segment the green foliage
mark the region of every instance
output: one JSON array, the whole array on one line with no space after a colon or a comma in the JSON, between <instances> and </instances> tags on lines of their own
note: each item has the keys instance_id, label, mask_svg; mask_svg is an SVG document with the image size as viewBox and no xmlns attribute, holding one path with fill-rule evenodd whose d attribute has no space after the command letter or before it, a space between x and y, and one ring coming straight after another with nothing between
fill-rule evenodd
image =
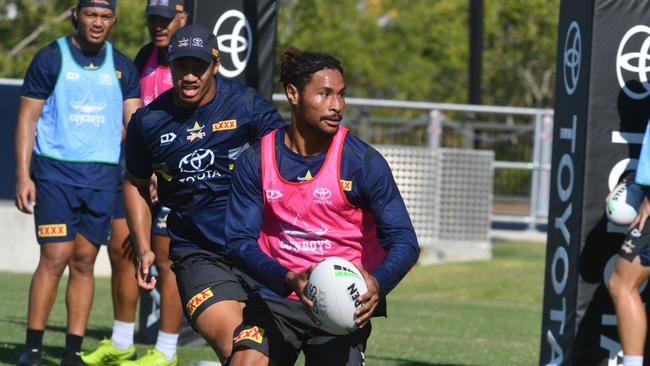
<instances>
[{"instance_id":1,"label":"green foliage","mask_svg":"<svg viewBox=\"0 0 650 366\"><path fill-rule=\"evenodd\" d=\"M0 32L3 36L0 42L0 77L11 78L23 78L26 71L35 53L41 48L52 42L60 36L72 34L74 30L69 17L69 9L76 4L76 1L66 0L51 0L47 1L19 0L15 2L18 16L13 20L6 17L9 2L5 0L0 0ZM140 47L148 41L144 15L144 4L138 1L120 1L117 11L118 22L111 32L109 39L114 42L117 48L131 58L135 56ZM13 48L35 31L39 32L38 36L13 56L9 53Z\"/></svg>"},{"instance_id":2,"label":"green foliage","mask_svg":"<svg viewBox=\"0 0 650 366\"><path fill-rule=\"evenodd\" d=\"M552 107L552 99L554 91L554 85L557 29L559 17L559 0L510 0L506 1L492 0L485 0L484 68L484 84L483 95L485 104L491 104L536 107Z\"/></svg>"},{"instance_id":3,"label":"green foliage","mask_svg":"<svg viewBox=\"0 0 650 366\"><path fill-rule=\"evenodd\" d=\"M333 53L343 61L350 96L363 97L461 103L467 102L468 65L469 45L468 36L469 0L340 0L335 4L322 0L279 0L279 11L277 53L282 52L289 44L304 49ZM552 98L559 0L485 0L485 23L483 73L483 99L485 104L528 106L552 106ZM72 0L16 0L18 17L12 21L5 16L9 0L0 1L0 76L22 78L35 52L59 36L73 32L69 19L54 20L76 2ZM145 5L140 1L119 1L118 24L113 28L110 38L122 52L133 58L148 38L143 14ZM46 26L45 31L13 57L8 52L42 25Z\"/></svg>"}]
</instances>

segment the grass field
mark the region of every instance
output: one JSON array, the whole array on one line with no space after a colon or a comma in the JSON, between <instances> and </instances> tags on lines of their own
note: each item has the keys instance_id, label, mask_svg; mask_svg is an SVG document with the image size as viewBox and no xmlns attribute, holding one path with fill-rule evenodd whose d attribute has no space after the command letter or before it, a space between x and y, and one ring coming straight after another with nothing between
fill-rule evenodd
<instances>
[{"instance_id":1,"label":"grass field","mask_svg":"<svg viewBox=\"0 0 650 366\"><path fill-rule=\"evenodd\" d=\"M416 267L389 296L389 318L373 320L373 331L366 354L367 364L380 366L533 365L538 362L544 266L544 245L527 243L499 243L494 246L494 259L489 261ZM22 349L26 321L27 291L31 276L24 274L0 273L0 365L13 365ZM112 311L108 278L99 278L97 282L95 298L89 326L83 345L84 350L94 348L102 338L110 336L112 321ZM64 278L44 339L47 365L56 365L63 350L65 335ZM207 346L186 346L179 349L180 365L191 365L191 360L216 360L215 356ZM138 344L138 350L141 354L147 346Z\"/></svg>"}]
</instances>

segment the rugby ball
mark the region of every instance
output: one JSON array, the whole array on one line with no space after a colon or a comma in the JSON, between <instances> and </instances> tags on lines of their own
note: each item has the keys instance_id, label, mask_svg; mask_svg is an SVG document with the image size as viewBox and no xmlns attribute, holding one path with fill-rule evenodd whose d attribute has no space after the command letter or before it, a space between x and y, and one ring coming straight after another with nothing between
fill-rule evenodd
<instances>
[{"instance_id":1,"label":"rugby ball","mask_svg":"<svg viewBox=\"0 0 650 366\"><path fill-rule=\"evenodd\" d=\"M313 313L320 322L320 329L335 335L343 335L351 333L356 330L354 311L364 304L356 299L367 291L367 285L362 275L352 263L340 257L329 257L315 266L309 277L306 296L314 303Z\"/></svg>"},{"instance_id":2,"label":"rugby ball","mask_svg":"<svg viewBox=\"0 0 650 366\"><path fill-rule=\"evenodd\" d=\"M637 215L637 210L641 203L644 197L644 191L637 185L633 183L629 183L625 184L620 184L614 188L607 201L606 206L606 215L609 221L617 225L629 225Z\"/></svg>"}]
</instances>

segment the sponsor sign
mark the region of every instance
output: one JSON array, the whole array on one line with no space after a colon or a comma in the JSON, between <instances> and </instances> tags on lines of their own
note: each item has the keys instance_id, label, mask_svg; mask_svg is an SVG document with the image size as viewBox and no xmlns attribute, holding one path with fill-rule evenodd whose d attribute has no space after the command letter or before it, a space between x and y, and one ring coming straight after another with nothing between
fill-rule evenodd
<instances>
[{"instance_id":1,"label":"sponsor sign","mask_svg":"<svg viewBox=\"0 0 650 366\"><path fill-rule=\"evenodd\" d=\"M50 224L48 225L38 225L37 231L37 235L39 238L56 237L63 237L67 236L67 224Z\"/></svg>"},{"instance_id":2,"label":"sponsor sign","mask_svg":"<svg viewBox=\"0 0 650 366\"><path fill-rule=\"evenodd\" d=\"M248 340L261 344L263 340L263 336L265 331L262 327L254 326L254 327L247 329L241 331L234 339L234 344L241 341Z\"/></svg>"},{"instance_id":3,"label":"sponsor sign","mask_svg":"<svg viewBox=\"0 0 650 366\"><path fill-rule=\"evenodd\" d=\"M206 288L206 289L193 296L186 305L189 315L192 316L201 304L202 305L206 301L214 296L213 292L210 288Z\"/></svg>"},{"instance_id":4,"label":"sponsor sign","mask_svg":"<svg viewBox=\"0 0 650 366\"><path fill-rule=\"evenodd\" d=\"M216 132L228 130L232 130L237 128L237 120L223 120L225 121L220 121L216 123L212 124L212 132Z\"/></svg>"}]
</instances>

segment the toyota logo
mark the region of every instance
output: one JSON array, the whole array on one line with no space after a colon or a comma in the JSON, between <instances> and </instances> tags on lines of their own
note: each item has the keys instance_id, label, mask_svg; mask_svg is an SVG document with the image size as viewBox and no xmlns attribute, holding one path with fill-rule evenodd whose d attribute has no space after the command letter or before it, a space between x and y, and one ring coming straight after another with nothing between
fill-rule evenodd
<instances>
[{"instance_id":1,"label":"toyota logo","mask_svg":"<svg viewBox=\"0 0 650 366\"><path fill-rule=\"evenodd\" d=\"M330 198L331 196L331 192L329 189L325 188L319 188L315 190L314 190L313 194L316 199L321 200L326 200Z\"/></svg>"},{"instance_id":2,"label":"toyota logo","mask_svg":"<svg viewBox=\"0 0 650 366\"><path fill-rule=\"evenodd\" d=\"M179 169L183 172L194 173L201 172L205 170L214 163L215 157L213 151L204 149L199 149L183 157L179 163Z\"/></svg>"},{"instance_id":3,"label":"toyota logo","mask_svg":"<svg viewBox=\"0 0 650 366\"><path fill-rule=\"evenodd\" d=\"M250 24L242 12L233 9L225 12L220 16L215 25L213 32L217 37L218 46L221 59L221 65L218 71L227 78L234 78L243 72L247 65L252 51L253 41L252 37L253 35ZM224 65L224 54L229 55L229 64ZM234 69L228 69L231 65Z\"/></svg>"},{"instance_id":4,"label":"toyota logo","mask_svg":"<svg viewBox=\"0 0 650 366\"><path fill-rule=\"evenodd\" d=\"M568 95L572 95L574 93L579 81L581 61L581 35L579 26L577 22L573 21L570 25L566 35L564 48L563 61L564 83L565 89Z\"/></svg>"},{"instance_id":5,"label":"toyota logo","mask_svg":"<svg viewBox=\"0 0 650 366\"><path fill-rule=\"evenodd\" d=\"M638 100L646 98L650 95L650 88L647 75L650 70L649 62L650 58L649 52L650 46L650 27L643 25L637 25L628 30L619 44L616 61L618 84L630 98ZM630 80L638 81L640 85L637 91L630 89L626 83ZM638 51L623 53L627 51L627 44L634 38L635 40L633 48ZM641 46L636 46L642 38ZM628 76L627 81L624 76ZM624 71L628 72L624 75Z\"/></svg>"}]
</instances>

